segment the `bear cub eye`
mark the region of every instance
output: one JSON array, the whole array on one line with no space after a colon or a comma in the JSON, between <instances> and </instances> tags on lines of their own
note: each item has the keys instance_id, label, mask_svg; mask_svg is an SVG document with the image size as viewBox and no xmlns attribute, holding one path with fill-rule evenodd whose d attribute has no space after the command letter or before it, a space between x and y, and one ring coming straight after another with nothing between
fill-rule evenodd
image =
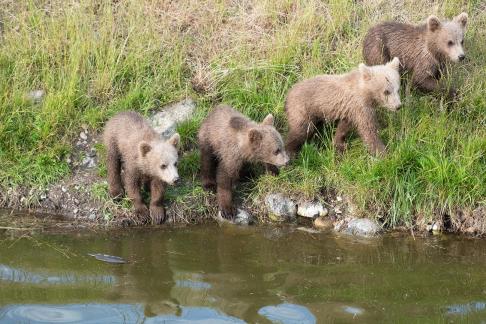
<instances>
[{"instance_id":1,"label":"bear cub eye","mask_svg":"<svg viewBox=\"0 0 486 324\"><path fill-rule=\"evenodd\" d=\"M279 147L275 152L274 150L274 155L278 155L281 151Z\"/></svg>"},{"instance_id":2,"label":"bear cub eye","mask_svg":"<svg viewBox=\"0 0 486 324\"><path fill-rule=\"evenodd\" d=\"M386 96L390 95L390 91L389 90L385 90L384 93L385 97Z\"/></svg>"},{"instance_id":3,"label":"bear cub eye","mask_svg":"<svg viewBox=\"0 0 486 324\"><path fill-rule=\"evenodd\" d=\"M162 171L163 170L167 168L167 165L166 164L162 164L161 167Z\"/></svg>"},{"instance_id":4,"label":"bear cub eye","mask_svg":"<svg viewBox=\"0 0 486 324\"><path fill-rule=\"evenodd\" d=\"M448 41L448 46L450 47L454 45L454 42L452 41Z\"/></svg>"},{"instance_id":5,"label":"bear cub eye","mask_svg":"<svg viewBox=\"0 0 486 324\"><path fill-rule=\"evenodd\" d=\"M465 45L464 44L464 40L461 40L461 46Z\"/></svg>"}]
</instances>

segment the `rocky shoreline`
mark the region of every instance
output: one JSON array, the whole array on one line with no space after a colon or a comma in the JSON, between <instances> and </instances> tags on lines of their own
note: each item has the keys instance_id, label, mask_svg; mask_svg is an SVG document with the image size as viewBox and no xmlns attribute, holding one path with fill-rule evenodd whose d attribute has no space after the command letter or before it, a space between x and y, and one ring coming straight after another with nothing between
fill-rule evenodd
<instances>
[{"instance_id":1,"label":"rocky shoreline","mask_svg":"<svg viewBox=\"0 0 486 324\"><path fill-rule=\"evenodd\" d=\"M55 214L93 226L123 226L130 215L131 211L128 203L115 203L106 196L107 183L105 178L99 175L99 162L103 155L99 151L99 134L90 130L84 124L74 145L74 154L65 158L71 169L70 175L44 188L30 188L14 187L4 188L0 192L0 207L37 213ZM241 225L266 222L303 224L302 230L313 231L324 231L328 230L360 236L370 237L378 235L383 232L383 225L373 219L355 217L353 204L348 198L337 195L316 200L308 201L293 198L281 193L269 193L259 200L249 199L240 203L245 209L240 209L234 223ZM486 207L482 206L471 210L458 210L455 215L436 217L434 221L426 221L424 217L416 217L412 232L425 233L451 232L482 236L486 231ZM176 199L166 205L168 223L179 223L194 224L222 220L217 211L215 197L211 194L201 193L186 201L181 202ZM176 130L177 124L189 119L193 114L196 107L194 100L188 99L165 107L150 117L153 127L164 137L170 137ZM265 218L253 217L253 215L265 215ZM410 227L402 229L410 231Z\"/></svg>"}]
</instances>

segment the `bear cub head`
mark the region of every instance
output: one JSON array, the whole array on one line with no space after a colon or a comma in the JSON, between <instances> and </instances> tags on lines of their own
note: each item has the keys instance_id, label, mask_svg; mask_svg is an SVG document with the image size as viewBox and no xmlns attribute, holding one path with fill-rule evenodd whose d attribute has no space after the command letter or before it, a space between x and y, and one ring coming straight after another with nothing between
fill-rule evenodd
<instances>
[{"instance_id":1,"label":"bear cub head","mask_svg":"<svg viewBox=\"0 0 486 324\"><path fill-rule=\"evenodd\" d=\"M243 135L239 138L240 145L243 149L245 154L250 160L264 162L279 167L286 165L289 161L289 157L286 153L284 143L280 134L274 127L274 116L269 113L260 124L249 124L243 117L232 117L229 125Z\"/></svg>"},{"instance_id":2,"label":"bear cub head","mask_svg":"<svg viewBox=\"0 0 486 324\"><path fill-rule=\"evenodd\" d=\"M396 56L393 60L384 65L368 66L362 63L359 66L359 70L361 77L361 82L360 86L373 102L392 111L396 111L401 107L401 102L399 93L400 83L400 77L399 72L400 64L399 60Z\"/></svg>"},{"instance_id":3,"label":"bear cub head","mask_svg":"<svg viewBox=\"0 0 486 324\"><path fill-rule=\"evenodd\" d=\"M450 21L441 22L436 16L429 16L427 20L427 45L430 52L441 61L448 59L453 62L461 61L465 59L464 42L464 36L468 18L468 14L464 12L455 17Z\"/></svg>"},{"instance_id":4,"label":"bear cub head","mask_svg":"<svg viewBox=\"0 0 486 324\"><path fill-rule=\"evenodd\" d=\"M171 185L175 184L179 178L177 167L178 157L177 147L181 137L176 133L167 140L157 139L149 141L143 141L139 143L139 148L138 162L140 166L145 173L153 177L158 178L164 182Z\"/></svg>"}]
</instances>

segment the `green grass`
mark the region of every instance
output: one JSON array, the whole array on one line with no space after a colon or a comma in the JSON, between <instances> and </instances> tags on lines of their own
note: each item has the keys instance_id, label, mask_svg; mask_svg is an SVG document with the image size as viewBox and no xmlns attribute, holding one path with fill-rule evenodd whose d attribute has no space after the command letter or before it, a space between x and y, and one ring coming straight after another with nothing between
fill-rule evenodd
<instances>
[{"instance_id":1,"label":"green grass","mask_svg":"<svg viewBox=\"0 0 486 324\"><path fill-rule=\"evenodd\" d=\"M421 21L429 14L450 17L466 10L470 17L466 39L468 62L451 67L450 82L458 87L461 94L460 102L450 104L439 96L418 94L405 85L402 90L403 108L397 113L379 112L384 128L381 134L390 152L383 160L370 157L358 137L351 136L348 150L342 157L336 156L331 144L333 127L327 127L304 147L298 159L277 177L262 176L252 182L252 195L258 196L273 190L285 190L299 196L314 197L326 191L335 191L350 197L362 213L383 218L387 225L409 224L416 215L432 216L484 204L486 195L486 83L486 8L481 1L412 1L392 7L389 3L344 1L254 1L246 7L224 0L178 1L176 5L161 1L84 1L80 2L30 0L21 2L9 1L0 9L3 31L0 48L0 186L44 186L70 173L69 166L64 161L84 124L99 132L108 118L117 112L129 109L136 110L146 115L168 103L190 96L197 100L198 108L194 118L179 127L185 153L180 174L198 184L198 156L195 137L201 121L212 106L219 102L228 103L258 121L270 112L275 115L278 127L285 135L286 123L283 107L287 91L296 81L321 73L342 73L354 68L361 62L361 42L370 25L386 19ZM47 93L42 103L34 104L25 95L33 89L43 89ZM180 188L169 194L172 200L199 193L197 188Z\"/></svg>"}]
</instances>

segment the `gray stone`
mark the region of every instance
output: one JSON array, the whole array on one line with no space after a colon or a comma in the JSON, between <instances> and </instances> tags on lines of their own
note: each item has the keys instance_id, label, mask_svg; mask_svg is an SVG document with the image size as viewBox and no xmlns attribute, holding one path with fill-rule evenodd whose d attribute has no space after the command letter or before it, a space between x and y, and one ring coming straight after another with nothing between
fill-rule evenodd
<instances>
[{"instance_id":1,"label":"gray stone","mask_svg":"<svg viewBox=\"0 0 486 324\"><path fill-rule=\"evenodd\" d=\"M427 225L426 228L427 231L433 233L434 235L439 234L440 234L441 230L441 226L440 223L436 222Z\"/></svg>"},{"instance_id":2,"label":"gray stone","mask_svg":"<svg viewBox=\"0 0 486 324\"><path fill-rule=\"evenodd\" d=\"M42 100L45 94L44 90L38 89L39 90L35 90L28 92L27 96L26 96L28 100L32 101L34 103L40 103Z\"/></svg>"},{"instance_id":3,"label":"gray stone","mask_svg":"<svg viewBox=\"0 0 486 324\"><path fill-rule=\"evenodd\" d=\"M297 211L296 204L290 198L286 197L281 194L277 193L278 194L270 194L265 197L265 204L269 213L271 219L278 221L287 220L295 218Z\"/></svg>"},{"instance_id":4,"label":"gray stone","mask_svg":"<svg viewBox=\"0 0 486 324\"><path fill-rule=\"evenodd\" d=\"M349 220L346 227L344 228L344 232L350 234L358 236L371 237L377 235L381 230L381 226L375 221L370 219L364 218L354 218Z\"/></svg>"},{"instance_id":5,"label":"gray stone","mask_svg":"<svg viewBox=\"0 0 486 324\"><path fill-rule=\"evenodd\" d=\"M84 131L80 132L80 133L79 137L83 140L87 140L87 138L88 138L86 133Z\"/></svg>"},{"instance_id":6,"label":"gray stone","mask_svg":"<svg viewBox=\"0 0 486 324\"><path fill-rule=\"evenodd\" d=\"M327 215L328 211L321 203L317 202L302 202L304 203L299 204L297 210L297 215L314 219L320 216L322 217Z\"/></svg>"},{"instance_id":7,"label":"gray stone","mask_svg":"<svg viewBox=\"0 0 486 324\"><path fill-rule=\"evenodd\" d=\"M92 168L96 166L96 162L94 158L88 156L84 158L82 162L82 165L88 168Z\"/></svg>"},{"instance_id":8,"label":"gray stone","mask_svg":"<svg viewBox=\"0 0 486 324\"><path fill-rule=\"evenodd\" d=\"M252 222L252 218L250 214L246 211L242 209L237 209L237 214L236 214L234 219L232 220L225 219L221 214L221 211L218 211L217 218L215 219L219 222L224 223L228 223L238 225L248 225Z\"/></svg>"},{"instance_id":9,"label":"gray stone","mask_svg":"<svg viewBox=\"0 0 486 324\"><path fill-rule=\"evenodd\" d=\"M159 112L154 115L150 118L151 123L157 133L158 132L164 138L168 138L173 135L176 131L176 126L180 123L185 121L192 117L194 111L196 107L195 102L190 98L182 101L165 107Z\"/></svg>"},{"instance_id":10,"label":"gray stone","mask_svg":"<svg viewBox=\"0 0 486 324\"><path fill-rule=\"evenodd\" d=\"M250 214L246 211L241 209L238 209L234 221L235 224L240 225L248 225L252 222L252 218Z\"/></svg>"}]
</instances>

